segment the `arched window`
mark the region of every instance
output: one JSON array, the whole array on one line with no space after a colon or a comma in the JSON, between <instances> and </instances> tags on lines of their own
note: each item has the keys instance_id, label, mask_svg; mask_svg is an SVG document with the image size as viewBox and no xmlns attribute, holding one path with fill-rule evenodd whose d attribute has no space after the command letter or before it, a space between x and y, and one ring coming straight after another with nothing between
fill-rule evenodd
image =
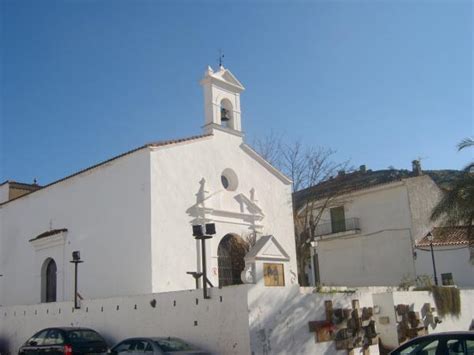
<instances>
[{"instance_id":1,"label":"arched window","mask_svg":"<svg viewBox=\"0 0 474 355\"><path fill-rule=\"evenodd\" d=\"M245 266L244 258L249 249L249 245L241 237L230 234L226 234L220 242L218 248L218 264L219 286L220 287L231 285L242 284L241 278L240 276Z\"/></svg>"},{"instance_id":2,"label":"arched window","mask_svg":"<svg viewBox=\"0 0 474 355\"><path fill-rule=\"evenodd\" d=\"M231 128L235 128L233 126L233 110L232 103L227 99L223 99L221 102L220 106L221 116L221 125L225 127Z\"/></svg>"},{"instance_id":3,"label":"arched window","mask_svg":"<svg viewBox=\"0 0 474 355\"><path fill-rule=\"evenodd\" d=\"M57 299L56 290L57 292L57 267L55 262L52 258L48 258L43 264L41 275L41 302L55 302Z\"/></svg>"}]
</instances>

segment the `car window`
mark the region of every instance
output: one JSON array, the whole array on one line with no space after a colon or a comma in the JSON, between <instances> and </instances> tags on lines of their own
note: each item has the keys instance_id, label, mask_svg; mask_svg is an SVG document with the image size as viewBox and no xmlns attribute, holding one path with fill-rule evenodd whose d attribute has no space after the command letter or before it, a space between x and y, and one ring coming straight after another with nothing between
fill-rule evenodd
<instances>
[{"instance_id":1,"label":"car window","mask_svg":"<svg viewBox=\"0 0 474 355\"><path fill-rule=\"evenodd\" d=\"M114 347L113 351L117 353L118 354L124 353L128 351L129 351L130 347L132 343L132 341L124 341L118 344L118 345Z\"/></svg>"},{"instance_id":2,"label":"car window","mask_svg":"<svg viewBox=\"0 0 474 355\"><path fill-rule=\"evenodd\" d=\"M56 329L50 329L47 334L43 344L46 345L60 345L64 344L64 339L62 334L61 331L60 331Z\"/></svg>"},{"instance_id":3,"label":"car window","mask_svg":"<svg viewBox=\"0 0 474 355\"><path fill-rule=\"evenodd\" d=\"M393 355L436 355L436 351L439 341L437 340L430 339L426 340L420 342L414 343L400 350L394 352Z\"/></svg>"},{"instance_id":4,"label":"car window","mask_svg":"<svg viewBox=\"0 0 474 355\"><path fill-rule=\"evenodd\" d=\"M465 345L465 341L461 339L449 339L447 342L447 354L450 355L457 355L459 354L466 355Z\"/></svg>"},{"instance_id":5,"label":"car window","mask_svg":"<svg viewBox=\"0 0 474 355\"><path fill-rule=\"evenodd\" d=\"M467 355L474 355L474 340L466 340L466 351Z\"/></svg>"},{"instance_id":6,"label":"car window","mask_svg":"<svg viewBox=\"0 0 474 355\"><path fill-rule=\"evenodd\" d=\"M151 343L146 340L134 340L131 345L130 347L130 351L132 351L136 353L147 352L153 352L153 349Z\"/></svg>"},{"instance_id":7,"label":"car window","mask_svg":"<svg viewBox=\"0 0 474 355\"><path fill-rule=\"evenodd\" d=\"M26 342L26 345L30 345L33 341L34 343L35 341L36 345L43 345L45 339L47 334L48 330L43 330L37 333Z\"/></svg>"},{"instance_id":8,"label":"car window","mask_svg":"<svg viewBox=\"0 0 474 355\"><path fill-rule=\"evenodd\" d=\"M156 344L165 352L172 352L183 351L196 350L192 346L179 339L160 339L155 341Z\"/></svg>"},{"instance_id":9,"label":"car window","mask_svg":"<svg viewBox=\"0 0 474 355\"><path fill-rule=\"evenodd\" d=\"M92 330L86 329L75 329L77 330L72 330L68 331L68 337L71 343L76 344L84 343L101 342L105 342L101 336L96 332Z\"/></svg>"}]
</instances>

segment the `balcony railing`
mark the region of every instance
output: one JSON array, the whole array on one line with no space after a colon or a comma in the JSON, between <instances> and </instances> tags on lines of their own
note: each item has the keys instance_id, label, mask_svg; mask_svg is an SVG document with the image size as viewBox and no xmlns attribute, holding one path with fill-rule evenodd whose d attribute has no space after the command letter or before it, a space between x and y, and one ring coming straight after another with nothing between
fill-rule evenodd
<instances>
[{"instance_id":1,"label":"balcony railing","mask_svg":"<svg viewBox=\"0 0 474 355\"><path fill-rule=\"evenodd\" d=\"M342 232L355 231L360 231L359 222L359 218L348 218L348 219L320 224L316 227L315 236L321 236L333 234Z\"/></svg>"}]
</instances>

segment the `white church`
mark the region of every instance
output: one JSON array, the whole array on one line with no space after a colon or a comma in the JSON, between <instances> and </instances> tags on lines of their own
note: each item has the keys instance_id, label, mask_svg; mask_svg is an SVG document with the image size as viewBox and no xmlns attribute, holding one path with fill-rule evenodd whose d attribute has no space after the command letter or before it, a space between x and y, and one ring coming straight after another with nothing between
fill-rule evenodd
<instances>
[{"instance_id":1,"label":"white church","mask_svg":"<svg viewBox=\"0 0 474 355\"><path fill-rule=\"evenodd\" d=\"M74 267L71 262L72 252L79 251L82 263L78 265L78 292L83 299L89 299L169 292L196 288L195 280L188 272L202 272L201 245L192 237L192 225L215 223L216 235L206 241L206 259L208 279L215 287L254 282L259 276L274 287L290 286L297 283L291 192L291 181L262 158L244 142L242 130L240 96L244 87L229 70L221 66L216 72L208 68L201 82L204 91L205 121L202 134L192 137L148 144L117 156L42 187L6 181L0 188L0 305L6 306L68 301L74 300ZM262 267L256 270L257 260L267 260L265 275Z\"/></svg>"}]
</instances>

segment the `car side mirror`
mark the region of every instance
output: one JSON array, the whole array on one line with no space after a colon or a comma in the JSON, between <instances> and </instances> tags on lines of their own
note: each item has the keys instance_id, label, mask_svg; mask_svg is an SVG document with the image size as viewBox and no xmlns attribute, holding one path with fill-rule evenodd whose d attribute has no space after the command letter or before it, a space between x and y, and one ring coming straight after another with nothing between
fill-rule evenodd
<instances>
[{"instance_id":1,"label":"car side mirror","mask_svg":"<svg viewBox=\"0 0 474 355\"><path fill-rule=\"evenodd\" d=\"M38 343L37 342L33 340L34 341L31 341L27 344L31 346L36 346Z\"/></svg>"}]
</instances>

